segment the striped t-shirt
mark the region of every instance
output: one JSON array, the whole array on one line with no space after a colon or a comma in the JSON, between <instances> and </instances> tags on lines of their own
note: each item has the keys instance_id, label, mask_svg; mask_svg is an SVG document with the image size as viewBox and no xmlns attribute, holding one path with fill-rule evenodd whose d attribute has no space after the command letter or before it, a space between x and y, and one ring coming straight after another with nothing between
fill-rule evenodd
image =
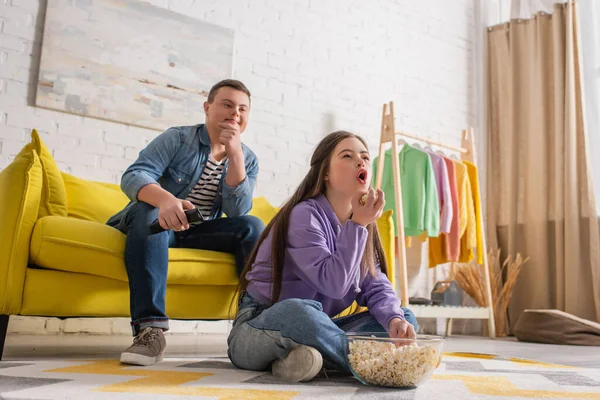
<instances>
[{"instance_id":1,"label":"striped t-shirt","mask_svg":"<svg viewBox=\"0 0 600 400\"><path fill-rule=\"evenodd\" d=\"M199 180L186 199L195 205L200 211L204 218L208 218L211 214L221 178L226 157L219 162L217 162L210 154L202 174Z\"/></svg>"}]
</instances>

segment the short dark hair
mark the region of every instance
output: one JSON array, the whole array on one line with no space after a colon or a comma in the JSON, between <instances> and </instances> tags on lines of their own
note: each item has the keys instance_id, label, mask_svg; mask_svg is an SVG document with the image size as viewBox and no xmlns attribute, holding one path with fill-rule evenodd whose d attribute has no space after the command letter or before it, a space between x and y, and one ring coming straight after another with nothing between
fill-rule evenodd
<instances>
[{"instance_id":1,"label":"short dark hair","mask_svg":"<svg viewBox=\"0 0 600 400\"><path fill-rule=\"evenodd\" d=\"M208 103L212 103L215 97L219 90L224 87L228 87L244 92L250 99L251 95L249 90L241 81L233 79L226 79L219 82L212 87L208 95L207 99Z\"/></svg>"}]
</instances>

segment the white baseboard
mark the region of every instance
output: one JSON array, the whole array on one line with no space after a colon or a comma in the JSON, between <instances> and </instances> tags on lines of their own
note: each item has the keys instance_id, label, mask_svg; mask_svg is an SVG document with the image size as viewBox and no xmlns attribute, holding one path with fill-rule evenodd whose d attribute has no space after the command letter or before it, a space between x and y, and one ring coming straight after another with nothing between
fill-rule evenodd
<instances>
[{"instance_id":1,"label":"white baseboard","mask_svg":"<svg viewBox=\"0 0 600 400\"><path fill-rule=\"evenodd\" d=\"M37 317L11 316L9 320L8 330L8 334L25 334L29 335L60 334L79 334L102 335L131 335L131 330L128 318L71 318L63 319L51 317ZM175 334L228 334L231 328L231 321L224 320L218 321L191 321L171 320L168 335Z\"/></svg>"}]
</instances>

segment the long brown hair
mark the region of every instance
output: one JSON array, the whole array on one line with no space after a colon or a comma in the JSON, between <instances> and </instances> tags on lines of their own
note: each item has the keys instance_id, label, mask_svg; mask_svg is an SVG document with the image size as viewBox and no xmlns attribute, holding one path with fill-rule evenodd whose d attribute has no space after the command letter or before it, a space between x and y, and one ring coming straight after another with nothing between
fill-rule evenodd
<instances>
[{"instance_id":1,"label":"long brown hair","mask_svg":"<svg viewBox=\"0 0 600 400\"><path fill-rule=\"evenodd\" d=\"M365 141L358 135L345 131L336 131L326 136L317 146L311 159L309 172L291 197L265 228L252 252L240 277L238 292L242 295L246 290L249 282L246 278L247 273L250 272L255 261L259 247L268 236L272 232L272 289L271 298L272 304L276 303L280 298L287 235L290 215L294 207L301 202L316 197L325 192L325 177L329 169L332 154L336 146L343 140L347 138L355 138L361 141L366 148L368 147ZM376 276L375 261L378 261L382 272L387 274L387 265L383 249L375 221L367 226L368 237L361 263L361 269L364 275L368 272Z\"/></svg>"}]
</instances>

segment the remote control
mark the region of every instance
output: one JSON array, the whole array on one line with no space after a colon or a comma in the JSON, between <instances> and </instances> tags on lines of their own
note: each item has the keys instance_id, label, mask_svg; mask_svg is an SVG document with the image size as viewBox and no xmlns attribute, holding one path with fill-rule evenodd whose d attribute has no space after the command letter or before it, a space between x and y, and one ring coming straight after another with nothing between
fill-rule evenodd
<instances>
[{"instance_id":1,"label":"remote control","mask_svg":"<svg viewBox=\"0 0 600 400\"><path fill-rule=\"evenodd\" d=\"M202 215L198 209L196 208L190 210L185 210L185 214L188 222L190 224L203 221L204 219ZM158 219L151 224L150 228L151 234L159 233L165 231L165 229L161 227Z\"/></svg>"}]
</instances>

